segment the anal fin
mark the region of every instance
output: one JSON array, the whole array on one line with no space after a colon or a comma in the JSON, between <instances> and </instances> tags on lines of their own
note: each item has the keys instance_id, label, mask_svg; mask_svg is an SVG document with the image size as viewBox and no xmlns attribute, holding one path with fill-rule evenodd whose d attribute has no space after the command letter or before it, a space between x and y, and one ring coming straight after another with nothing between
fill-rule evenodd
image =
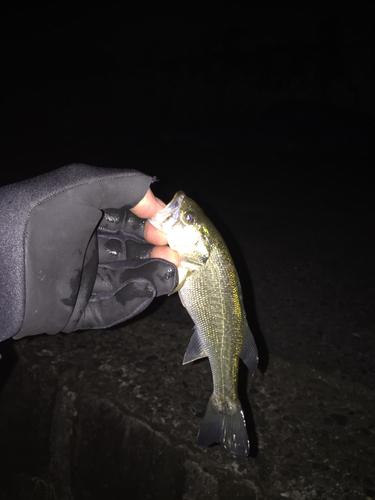
<instances>
[{"instance_id":1,"label":"anal fin","mask_svg":"<svg viewBox=\"0 0 375 500\"><path fill-rule=\"evenodd\" d=\"M246 318L244 319L243 338L243 344L241 353L240 357L247 367L252 374L254 373L257 367L259 358L258 356L258 352L256 344L250 329L247 322Z\"/></svg>"}]
</instances>

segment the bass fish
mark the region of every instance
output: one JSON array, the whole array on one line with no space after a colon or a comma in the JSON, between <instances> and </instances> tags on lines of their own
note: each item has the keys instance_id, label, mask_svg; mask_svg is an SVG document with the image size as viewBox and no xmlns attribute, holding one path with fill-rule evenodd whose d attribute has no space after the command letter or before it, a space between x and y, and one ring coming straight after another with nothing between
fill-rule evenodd
<instances>
[{"instance_id":1,"label":"bass fish","mask_svg":"<svg viewBox=\"0 0 375 500\"><path fill-rule=\"evenodd\" d=\"M250 447L244 415L238 396L238 378L239 358L243 360L251 373L255 371L258 361L257 347L247 322L243 304L240 282L233 262L224 240L200 207L180 190L168 205L154 217L148 219L152 224L166 233L169 246L180 254L181 262L178 270L179 276L179 283L174 292L178 291L181 301L194 322L193 334L184 357L183 364L208 356L213 377L213 393L210 398L205 415L200 426L198 437L198 444L204 447L219 442L234 455L245 456L249 454Z\"/></svg>"}]
</instances>

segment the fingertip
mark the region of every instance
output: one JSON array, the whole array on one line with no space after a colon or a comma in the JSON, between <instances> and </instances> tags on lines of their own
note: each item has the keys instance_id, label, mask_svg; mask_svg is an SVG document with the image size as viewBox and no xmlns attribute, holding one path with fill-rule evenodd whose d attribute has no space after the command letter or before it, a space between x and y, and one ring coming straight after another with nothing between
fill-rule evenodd
<instances>
[{"instance_id":1,"label":"fingertip","mask_svg":"<svg viewBox=\"0 0 375 500\"><path fill-rule=\"evenodd\" d=\"M160 199L159 198L154 196L155 200L157 201L160 206L158 209L158 212L162 209L166 207L166 203L165 203Z\"/></svg>"},{"instance_id":2,"label":"fingertip","mask_svg":"<svg viewBox=\"0 0 375 500\"><path fill-rule=\"evenodd\" d=\"M180 255L169 247L167 246L155 246L151 252L151 258L159 258L165 260L166 260L172 263L177 267L179 267L180 263Z\"/></svg>"},{"instance_id":3,"label":"fingertip","mask_svg":"<svg viewBox=\"0 0 375 500\"><path fill-rule=\"evenodd\" d=\"M164 202L158 198L156 198L151 189L149 188L142 200L134 207L130 210L136 215L141 218L147 218L155 216L158 212L164 208L165 206Z\"/></svg>"},{"instance_id":4,"label":"fingertip","mask_svg":"<svg viewBox=\"0 0 375 500\"><path fill-rule=\"evenodd\" d=\"M144 236L145 240L152 244L160 246L167 245L168 243L167 237L165 233L155 227L148 221L147 220L145 225L144 232Z\"/></svg>"}]
</instances>

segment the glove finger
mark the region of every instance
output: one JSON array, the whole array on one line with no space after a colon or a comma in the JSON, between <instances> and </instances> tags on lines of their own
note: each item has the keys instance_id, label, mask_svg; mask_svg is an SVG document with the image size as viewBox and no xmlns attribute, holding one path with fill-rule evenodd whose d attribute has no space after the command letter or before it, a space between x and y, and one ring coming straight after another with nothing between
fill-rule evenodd
<instances>
[{"instance_id":1,"label":"glove finger","mask_svg":"<svg viewBox=\"0 0 375 500\"><path fill-rule=\"evenodd\" d=\"M109 298L101 300L90 300L77 325L75 330L90 329L107 328L129 319L143 311L152 301L157 294L156 289L150 281L138 278L129 281L119 290Z\"/></svg>"},{"instance_id":2,"label":"glove finger","mask_svg":"<svg viewBox=\"0 0 375 500\"><path fill-rule=\"evenodd\" d=\"M144 259L150 258L151 252L154 246L148 243L144 240L128 234L123 233L119 233L110 237L99 232L98 237L99 261L102 264L117 261Z\"/></svg>"},{"instance_id":3,"label":"glove finger","mask_svg":"<svg viewBox=\"0 0 375 500\"><path fill-rule=\"evenodd\" d=\"M156 296L159 296L171 293L175 288L178 280L176 267L170 262L160 259L146 259L142 260L128 261L108 263L99 265L97 276L90 300L98 301L108 299L116 293L129 282L144 279L153 284L156 290Z\"/></svg>"},{"instance_id":4,"label":"glove finger","mask_svg":"<svg viewBox=\"0 0 375 500\"><path fill-rule=\"evenodd\" d=\"M98 227L97 232L99 247L99 262L102 263L124 260L145 259L150 257L153 246L145 241L143 237L145 224L146 220L136 216L130 211L124 208L116 209L111 208L105 211L104 216Z\"/></svg>"},{"instance_id":5,"label":"glove finger","mask_svg":"<svg viewBox=\"0 0 375 500\"><path fill-rule=\"evenodd\" d=\"M119 209L113 208L105 208L103 218L99 224L98 231L108 235L118 234L122 232L132 234L141 238L143 238L146 219L139 218L129 210L124 207Z\"/></svg>"},{"instance_id":6,"label":"glove finger","mask_svg":"<svg viewBox=\"0 0 375 500\"><path fill-rule=\"evenodd\" d=\"M174 265L161 259L149 259L142 261L134 261L116 262L100 265L91 298L78 323L74 329L103 328L114 325L131 318L145 309L155 297L171 293L177 285L177 270Z\"/></svg>"}]
</instances>

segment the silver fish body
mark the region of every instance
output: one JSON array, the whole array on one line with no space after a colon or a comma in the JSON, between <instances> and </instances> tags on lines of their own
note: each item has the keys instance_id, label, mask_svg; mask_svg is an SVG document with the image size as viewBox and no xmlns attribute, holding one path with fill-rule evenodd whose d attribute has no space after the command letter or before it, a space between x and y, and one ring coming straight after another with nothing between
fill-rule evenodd
<instances>
[{"instance_id":1,"label":"silver fish body","mask_svg":"<svg viewBox=\"0 0 375 500\"><path fill-rule=\"evenodd\" d=\"M240 282L230 254L220 234L198 205L180 190L172 200L157 216L150 219L152 224L166 232L169 245L180 254L181 262L179 269L179 284L177 288L182 303L186 308L194 323L194 331L184 358L184 364L208 356L213 376L213 393L209 401L206 412L199 431L198 444L206 446L218 441L234 455L248 456L250 447L244 416L237 392L239 359L244 361L251 373L255 371L258 360L257 348L247 322L243 304Z\"/></svg>"}]
</instances>

